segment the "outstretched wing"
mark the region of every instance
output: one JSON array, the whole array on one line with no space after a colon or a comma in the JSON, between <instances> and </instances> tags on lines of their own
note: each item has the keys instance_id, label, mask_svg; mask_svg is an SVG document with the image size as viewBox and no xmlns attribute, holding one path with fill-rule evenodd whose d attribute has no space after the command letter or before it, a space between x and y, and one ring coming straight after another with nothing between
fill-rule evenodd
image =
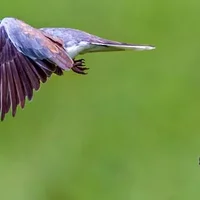
<instances>
[{"instance_id":1,"label":"outstretched wing","mask_svg":"<svg viewBox=\"0 0 200 200\"><path fill-rule=\"evenodd\" d=\"M1 21L0 27L0 106L1 120L4 120L5 114L9 112L9 111L12 106L12 115L15 116L18 104L24 109L26 97L31 100L33 96L33 90L38 90L40 86L40 81L45 83L47 79L53 73L60 75L62 74L62 70L68 70L73 66L73 62L70 57L66 54L65 50L57 43L47 38L41 33L33 28L18 20L11 18L6 18Z\"/></svg>"}]
</instances>

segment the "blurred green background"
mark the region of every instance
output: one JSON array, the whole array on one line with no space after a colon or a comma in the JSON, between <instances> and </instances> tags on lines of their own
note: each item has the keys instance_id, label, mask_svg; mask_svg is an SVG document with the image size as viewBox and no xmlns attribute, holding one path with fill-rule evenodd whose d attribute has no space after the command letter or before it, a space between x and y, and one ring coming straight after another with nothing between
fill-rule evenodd
<instances>
[{"instance_id":1,"label":"blurred green background","mask_svg":"<svg viewBox=\"0 0 200 200\"><path fill-rule=\"evenodd\" d=\"M4 122L0 124L0 200L133 200L178 200L199 199L200 193L200 167L197 160L200 155L200 37L199 13L200 2L196 0L185 1L135 0L114 1L110 0L94 1L90 0L24 1L1 2L1 13L0 17L11 16L19 18L36 27L74 27L109 39L137 43L147 43L156 45L157 50L148 52L122 52L90 54L83 56L90 70L88 76L81 76L67 71L63 77L54 76L35 93L34 100L26 105L26 109L18 111L16 118L12 118L9 113Z\"/></svg>"}]
</instances>

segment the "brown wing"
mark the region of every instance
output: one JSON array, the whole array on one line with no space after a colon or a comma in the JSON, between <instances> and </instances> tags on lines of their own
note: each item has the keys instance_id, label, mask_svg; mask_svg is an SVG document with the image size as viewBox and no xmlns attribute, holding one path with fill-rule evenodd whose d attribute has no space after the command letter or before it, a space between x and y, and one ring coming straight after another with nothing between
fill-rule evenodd
<instances>
[{"instance_id":1,"label":"brown wing","mask_svg":"<svg viewBox=\"0 0 200 200\"><path fill-rule=\"evenodd\" d=\"M9 112L10 108L12 108L12 115L15 116L18 104L24 109L26 97L31 100L33 96L33 90L38 90L40 86L40 81L44 83L47 79L54 72L58 74L58 75L62 75L62 70L54 64L51 63L45 60L33 60L27 56L19 52L13 44L8 35L6 31L4 26L0 26L0 113L0 117L3 122L5 114Z\"/></svg>"}]
</instances>

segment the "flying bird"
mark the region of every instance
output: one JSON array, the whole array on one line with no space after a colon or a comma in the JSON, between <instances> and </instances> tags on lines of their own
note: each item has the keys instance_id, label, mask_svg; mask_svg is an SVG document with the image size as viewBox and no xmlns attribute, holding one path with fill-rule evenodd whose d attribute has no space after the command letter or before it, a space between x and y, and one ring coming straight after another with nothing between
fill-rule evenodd
<instances>
[{"instance_id":1,"label":"flying bird","mask_svg":"<svg viewBox=\"0 0 200 200\"><path fill-rule=\"evenodd\" d=\"M63 71L71 70L79 74L86 74L87 67L85 67L85 59L75 59L76 55L94 52L118 51L127 50L151 50L156 47L149 45L140 45L124 43L104 39L76 29L64 28L43 28L37 29L16 18L8 17L0 20L0 117L2 122L9 110L11 110L13 118L16 114L18 104L22 108L24 108L26 99L31 100L33 97L33 91L39 90L41 81L44 84L52 74L63 75Z\"/></svg>"}]
</instances>

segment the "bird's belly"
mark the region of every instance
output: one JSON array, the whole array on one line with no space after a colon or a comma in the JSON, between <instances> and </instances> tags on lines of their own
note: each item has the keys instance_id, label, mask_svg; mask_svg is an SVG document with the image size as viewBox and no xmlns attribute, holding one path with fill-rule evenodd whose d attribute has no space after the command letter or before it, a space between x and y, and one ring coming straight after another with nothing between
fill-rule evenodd
<instances>
[{"instance_id":1,"label":"bird's belly","mask_svg":"<svg viewBox=\"0 0 200 200\"><path fill-rule=\"evenodd\" d=\"M90 47L91 46L87 43L83 42L80 43L72 46L65 47L66 50L68 54L72 59L74 58L79 54Z\"/></svg>"}]
</instances>

